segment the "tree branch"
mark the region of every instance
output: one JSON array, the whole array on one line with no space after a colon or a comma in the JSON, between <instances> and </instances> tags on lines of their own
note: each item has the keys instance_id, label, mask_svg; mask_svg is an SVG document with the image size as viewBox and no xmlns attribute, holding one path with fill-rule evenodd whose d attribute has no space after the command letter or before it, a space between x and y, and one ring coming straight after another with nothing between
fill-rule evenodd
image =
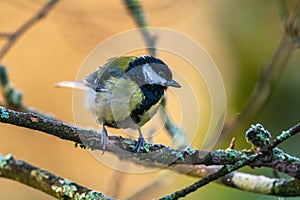
<instances>
[{"instance_id":1,"label":"tree branch","mask_svg":"<svg viewBox=\"0 0 300 200\"><path fill-rule=\"evenodd\" d=\"M210 165L232 165L242 160L250 159L252 152L250 151L239 151L231 149L211 151L204 151L188 148L181 150L177 150L161 144L146 144L138 155L135 151L135 146L137 141L119 136L109 136L109 143L106 148L106 151L112 152L120 157L120 159L125 159L150 167L156 167L161 168L175 166L179 164L190 165L197 165L201 164ZM19 112L0 107L0 122L11 124L27 128L44 132L62 139L72 141L93 150L102 150L101 142L102 138L101 134L94 130L88 130L66 124L57 120L43 117L36 114ZM297 158L285 153L277 148L267 150L268 154L265 154L255 161L249 166L256 167L269 167L280 171L296 178L300 178L300 160ZM299 132L299 124L283 133L284 136L290 133L294 134ZM273 144L270 148L276 147Z\"/></svg>"},{"instance_id":2,"label":"tree branch","mask_svg":"<svg viewBox=\"0 0 300 200\"><path fill-rule=\"evenodd\" d=\"M287 131L281 134L286 136L279 137L281 142L275 142L279 139L274 140L270 145L269 139L271 136L268 131L263 128L261 124L252 125L252 127L247 131L246 136L247 140L252 143L253 147L257 147L256 152L255 152L247 158L242 158L233 165L230 166L226 164L216 172L211 174L188 186L169 195L160 198L160 200L173 200L178 199L187 195L212 182L222 177L247 165L251 166L250 165L255 162L259 160L264 160L263 156L270 155L270 151L275 151L279 149L273 147L276 147L276 144L279 144L288 138L292 136L290 133L291 131L293 135L299 132L300 130L299 128L300 124L295 125L295 126ZM300 183L299 174L296 181L292 180L292 185ZM291 190L290 193L284 193L290 195L295 195L295 190L290 188L287 190ZM293 169L295 170L299 170L299 165ZM276 189L272 188L272 190L277 191L281 189L277 188ZM269 145L266 145L267 142Z\"/></svg>"},{"instance_id":3,"label":"tree branch","mask_svg":"<svg viewBox=\"0 0 300 200\"><path fill-rule=\"evenodd\" d=\"M112 198L106 196L101 193L87 188L82 186L63 178L57 176L51 173L36 167L25 162L21 160L17 160L11 155L4 156L0 154L0 177L11 179L22 183L37 189L59 199L86 199L107 200L111 200Z\"/></svg>"}]
</instances>

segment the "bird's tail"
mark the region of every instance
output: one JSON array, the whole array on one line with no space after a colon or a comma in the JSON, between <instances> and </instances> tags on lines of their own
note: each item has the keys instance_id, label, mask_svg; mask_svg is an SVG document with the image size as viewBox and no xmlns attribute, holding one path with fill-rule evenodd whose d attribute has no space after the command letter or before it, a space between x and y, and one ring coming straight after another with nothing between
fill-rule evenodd
<instances>
[{"instance_id":1,"label":"bird's tail","mask_svg":"<svg viewBox=\"0 0 300 200\"><path fill-rule=\"evenodd\" d=\"M83 81L65 81L57 83L53 86L58 87L72 88L76 89L87 90L89 88L87 84Z\"/></svg>"}]
</instances>

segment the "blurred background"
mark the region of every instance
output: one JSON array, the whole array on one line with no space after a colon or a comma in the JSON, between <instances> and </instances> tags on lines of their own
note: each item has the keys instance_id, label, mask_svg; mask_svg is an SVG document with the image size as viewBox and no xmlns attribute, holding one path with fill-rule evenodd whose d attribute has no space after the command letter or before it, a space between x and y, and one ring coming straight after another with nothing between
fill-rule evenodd
<instances>
[{"instance_id":1,"label":"blurred background","mask_svg":"<svg viewBox=\"0 0 300 200\"><path fill-rule=\"evenodd\" d=\"M101 42L114 35L130 29L136 28L134 21L129 15L122 1L118 0L103 1L93 0L82 1L76 0L66 0L59 2L46 18L41 20L20 38L2 61L7 67L13 85L23 92L23 103L28 106L52 114L59 119L72 124L74 123L72 108L72 90L57 89L52 86L56 83L65 80L74 80L82 63L90 51ZM219 68L224 81L227 97L227 120L231 121L238 115L246 101L249 97L263 67L267 65L274 53L284 29L279 15L276 1L268 0L263 1L257 0L230 0L224 1L212 0L176 1L167 0L163 1L140 1L150 26L173 29L187 35L203 46ZM165 174L167 170L161 170L152 172L135 174L131 173L119 173L96 160L88 151L79 148L75 148L73 143L34 131L9 125L0 124L0 153L4 155L10 153L16 157L77 183L102 192L109 196L114 196L118 193L118 199L125 199ZM285 70L281 75L269 100L259 115L243 127L223 137L218 143L218 148L227 148L232 137L236 137L236 149L251 148L244 140L244 134L250 125L258 122L263 124L274 136L284 130L299 122L300 102L299 51L295 51L288 62ZM8 32L13 31L34 14L45 2L41 0L12 0L8 1L0 0L0 32ZM225 195L233 199L277 199L276 197L261 195L237 190L212 183L185 198L188 199L224 199ZM0 178L0 199L54 199L46 194L13 181ZM168 177L168 183L143 198L150 199L170 193L196 181L198 179L172 173L172 178ZM298 144L300 137L296 136L284 143L280 147L295 156L300 156ZM272 176L272 171L268 169L257 169L243 168L241 171ZM176 113L171 113L176 121L180 120ZM0 40L0 45L4 45L4 40ZM198 123L190 119L191 123Z\"/></svg>"}]
</instances>

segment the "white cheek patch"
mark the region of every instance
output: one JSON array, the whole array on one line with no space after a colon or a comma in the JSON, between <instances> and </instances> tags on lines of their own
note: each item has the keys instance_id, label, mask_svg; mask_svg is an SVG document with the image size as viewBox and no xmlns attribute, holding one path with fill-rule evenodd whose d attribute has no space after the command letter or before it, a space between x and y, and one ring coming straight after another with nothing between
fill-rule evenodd
<instances>
[{"instance_id":1,"label":"white cheek patch","mask_svg":"<svg viewBox=\"0 0 300 200\"><path fill-rule=\"evenodd\" d=\"M158 84L165 85L167 83L166 79L165 79L157 74L152 68L149 64L144 64L142 69L145 80L146 83L153 84Z\"/></svg>"}]
</instances>

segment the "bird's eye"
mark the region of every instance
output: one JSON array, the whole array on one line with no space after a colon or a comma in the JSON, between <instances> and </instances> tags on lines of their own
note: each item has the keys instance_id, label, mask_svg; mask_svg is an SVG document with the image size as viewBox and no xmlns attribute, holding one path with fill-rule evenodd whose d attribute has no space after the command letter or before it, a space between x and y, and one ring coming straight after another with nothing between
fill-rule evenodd
<instances>
[{"instance_id":1,"label":"bird's eye","mask_svg":"<svg viewBox=\"0 0 300 200\"><path fill-rule=\"evenodd\" d=\"M159 73L160 76L164 77L165 75L165 73L161 71Z\"/></svg>"}]
</instances>

